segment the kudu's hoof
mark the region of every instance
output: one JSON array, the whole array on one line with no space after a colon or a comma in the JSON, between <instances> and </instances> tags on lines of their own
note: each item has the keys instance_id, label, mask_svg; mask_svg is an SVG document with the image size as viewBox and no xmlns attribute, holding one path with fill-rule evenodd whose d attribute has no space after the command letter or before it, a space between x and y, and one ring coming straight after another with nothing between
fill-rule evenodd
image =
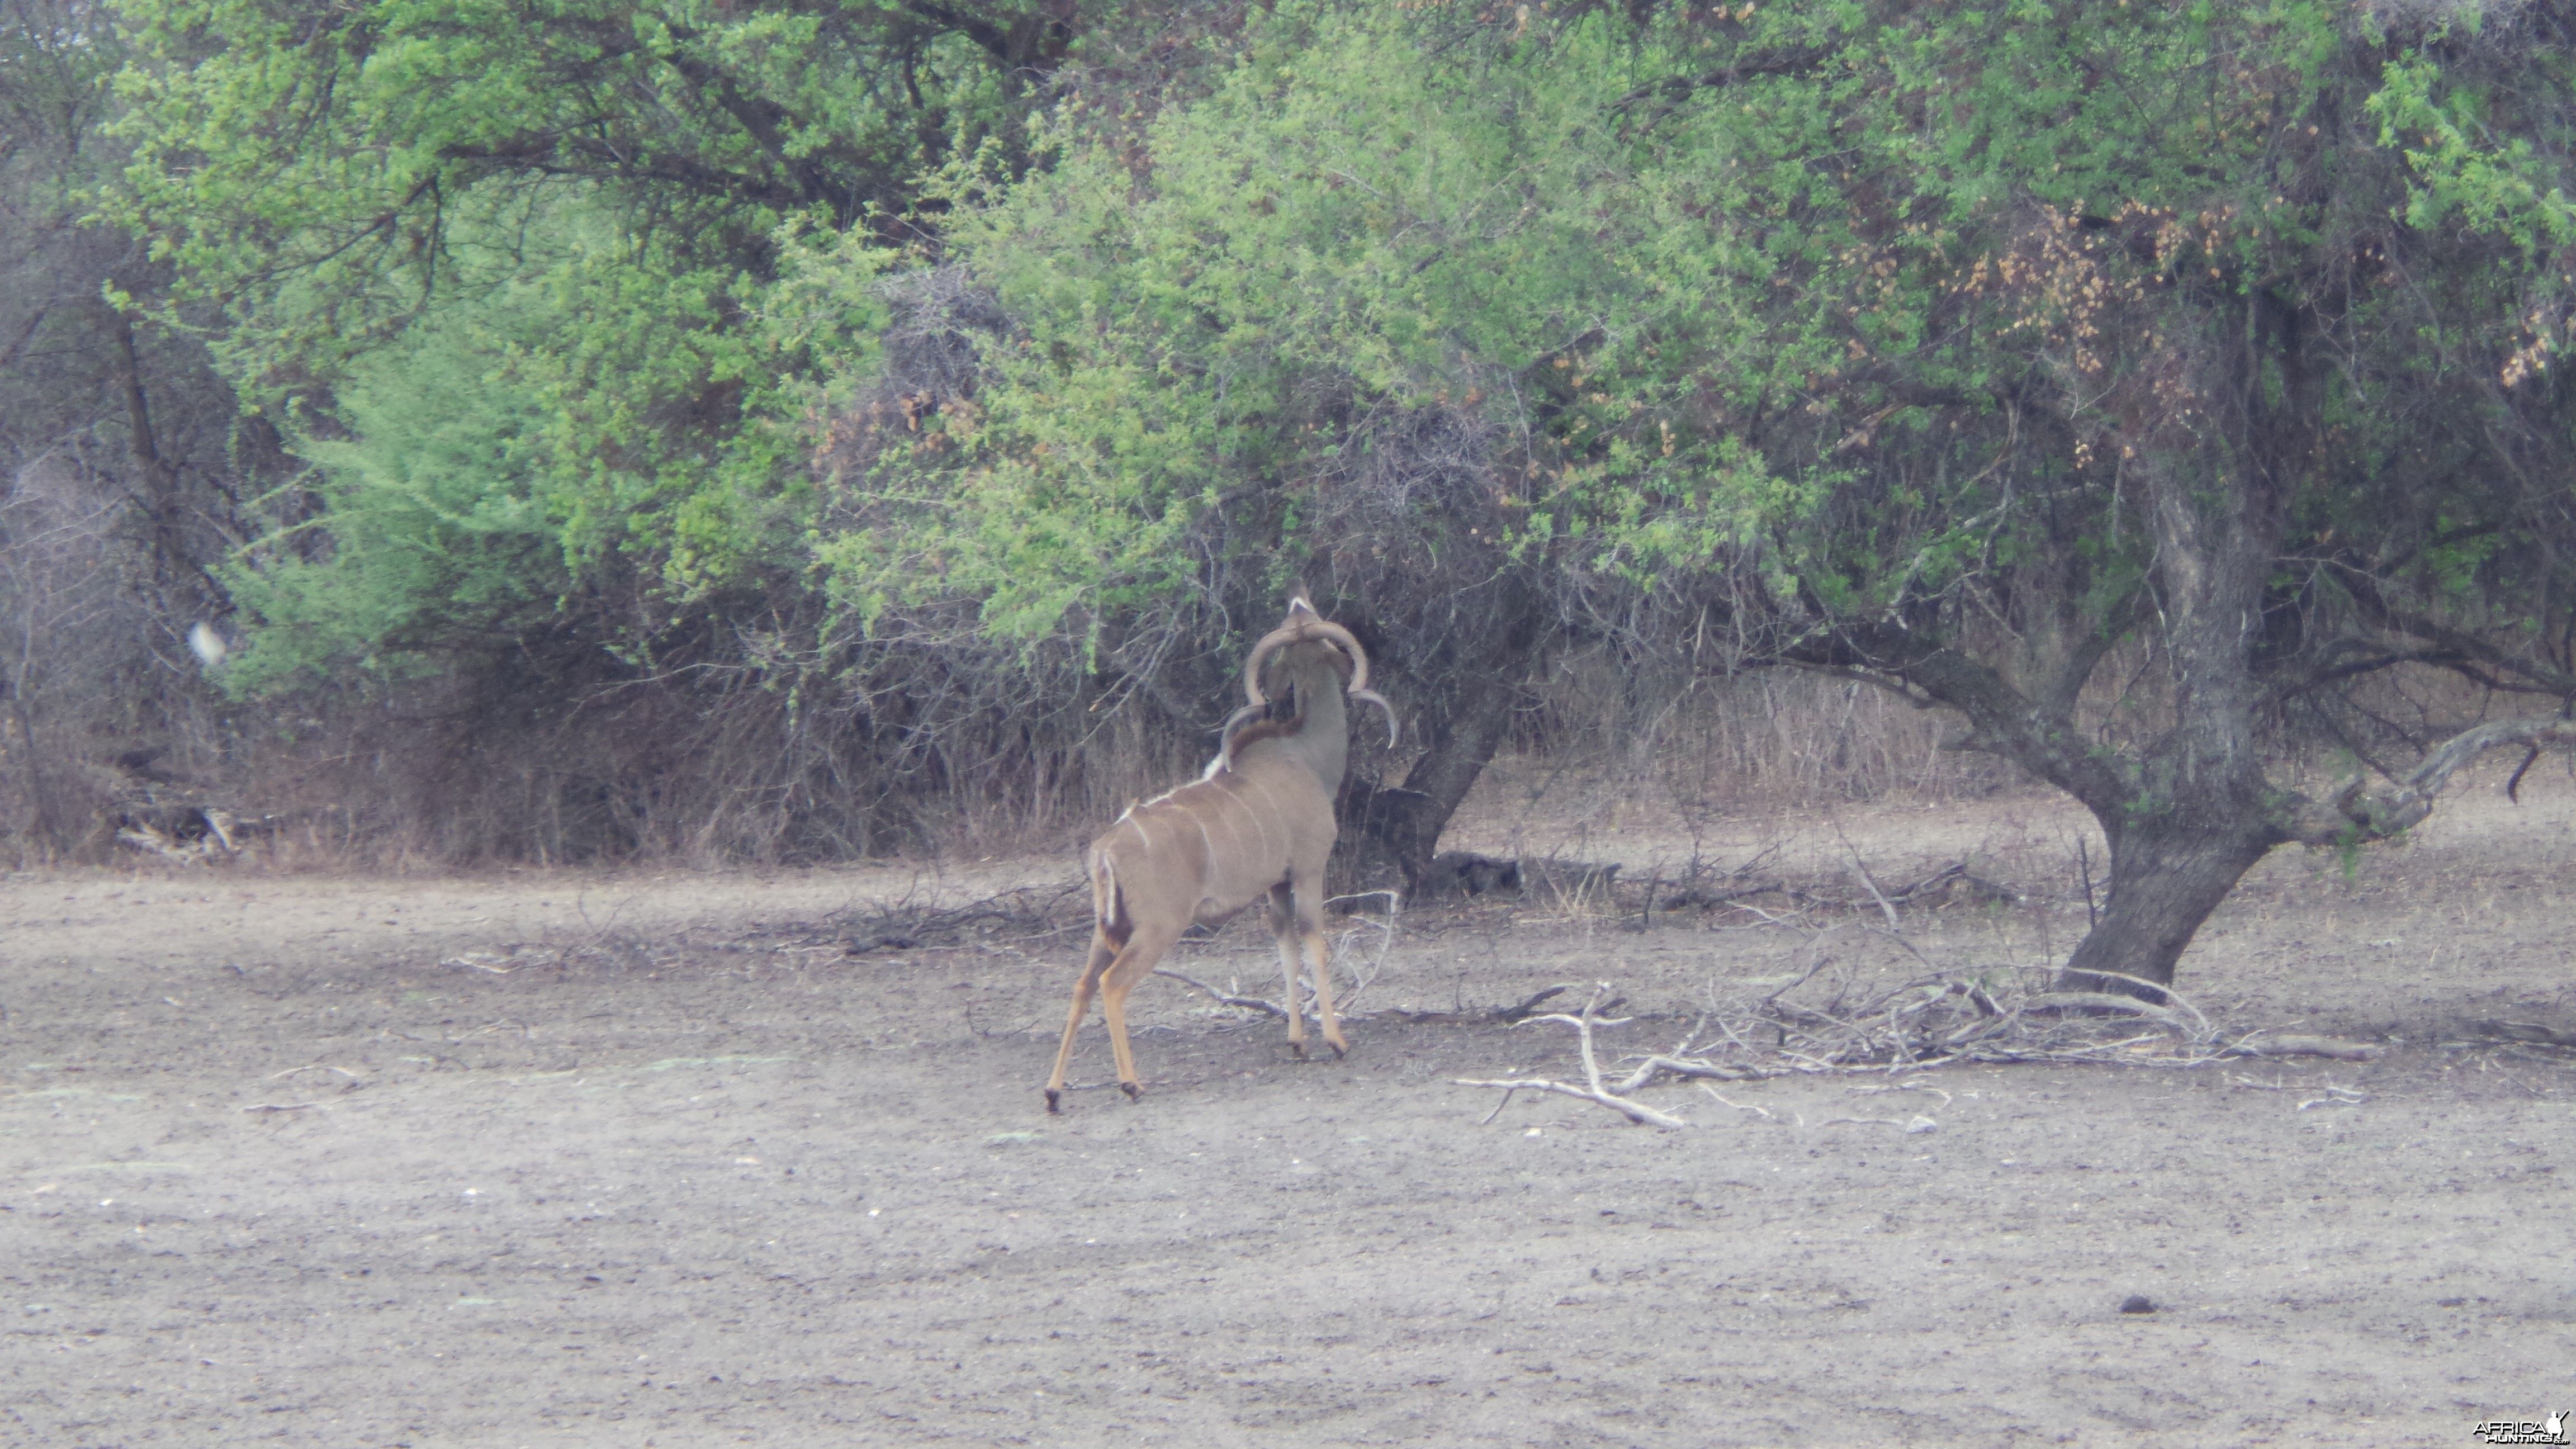
<instances>
[{"instance_id":1,"label":"kudu's hoof","mask_svg":"<svg viewBox=\"0 0 2576 1449\"><path fill-rule=\"evenodd\" d=\"M1306 1056L1304 1044L1291 1041L1289 1047L1292 1057L1300 1061L1304 1061Z\"/></svg>"},{"instance_id":2,"label":"kudu's hoof","mask_svg":"<svg viewBox=\"0 0 2576 1449\"><path fill-rule=\"evenodd\" d=\"M1046 1107L1049 1114L1060 1114L1060 1092L1056 1089L1050 1088L1045 1090Z\"/></svg>"},{"instance_id":3,"label":"kudu's hoof","mask_svg":"<svg viewBox=\"0 0 2576 1449\"><path fill-rule=\"evenodd\" d=\"M1140 1101L1142 1094L1141 1087L1138 1083L1128 1082L1121 1082L1120 1087L1131 1102Z\"/></svg>"}]
</instances>

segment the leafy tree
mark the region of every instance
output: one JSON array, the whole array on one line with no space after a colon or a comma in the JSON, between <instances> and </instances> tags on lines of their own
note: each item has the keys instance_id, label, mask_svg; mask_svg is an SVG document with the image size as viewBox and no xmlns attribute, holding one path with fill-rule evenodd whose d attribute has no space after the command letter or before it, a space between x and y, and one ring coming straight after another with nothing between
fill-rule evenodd
<instances>
[{"instance_id":1,"label":"leafy tree","mask_svg":"<svg viewBox=\"0 0 2576 1449\"><path fill-rule=\"evenodd\" d=\"M1768 620L1780 658L1858 672L1967 715L1969 747L1993 750L2077 796L2112 842L2112 901L2070 968L2164 983L2199 924L2254 862L2281 843L2348 844L2386 837L2421 819L2452 770L2483 746L2566 735L2562 714L2491 722L2433 747L2377 793L2361 775L2320 801L2277 780L2261 749L2264 726L2337 683L2404 662L2431 663L2562 704L2576 697L2560 625L2525 604L2564 595L2568 490L2531 466L2567 445L2562 395L2521 381L2500 343L2535 255L2478 228L2440 224L2419 162L2387 122L2390 75L2440 70L2444 87L2530 103L2486 110L2490 143L2506 154L2558 153L2568 79L2554 16L2526 11L2527 31L2393 35L2343 10L2285 5L2221 15L2064 6L1840 54L1852 87L1814 97L1840 118L1835 200L1865 264L1833 279L1846 302L1852 364L1819 400L1858 466L1837 491L1859 507L1831 532ZM2146 640L2170 676L2170 712L2132 745L2113 749L2077 730L2073 704L2111 643ZM1916 288L1932 326L1884 329L1872 274ZM1980 619L2003 621L2017 650L1980 642ZM1943 366L1943 351L1984 364L1966 378Z\"/></svg>"},{"instance_id":2,"label":"leafy tree","mask_svg":"<svg viewBox=\"0 0 2576 1449\"><path fill-rule=\"evenodd\" d=\"M232 537L238 513L227 451L231 401L199 343L184 331L155 325L117 298L161 299L169 276L127 233L92 220L93 196L123 165L123 149L101 132L116 108L103 82L126 58L108 12L85 0L0 0L0 641L0 851L50 858L78 848L102 799L81 766L84 759L170 752L178 769L199 763L217 746L212 705L181 642L191 625L221 615L222 600L209 571ZM241 440L255 457L262 439Z\"/></svg>"},{"instance_id":3,"label":"leafy tree","mask_svg":"<svg viewBox=\"0 0 2576 1449\"><path fill-rule=\"evenodd\" d=\"M917 238L916 176L962 152L1016 166L1026 117L1089 13L1073 4L549 0L313 6L240 0L127 0L134 56L117 80L132 163L103 203L172 266L258 427L274 427L309 468L267 476L260 522L226 574L248 639L223 676L236 692L305 695L308 719L410 719L426 734L391 753L446 760L410 798L416 810L476 815L444 838L477 847L508 835L483 820L582 821L518 843L533 851L633 848L693 838L668 752L709 734L739 741L816 722L807 684L831 654L799 577L809 501L783 427L818 348L857 349L854 318L806 316L774 291L780 238L807 227ZM708 811L766 850L783 827L735 820L729 800L815 801L807 787L763 772L841 768L803 736L744 745L732 767L706 766ZM533 775L560 782L488 807L463 797Z\"/></svg>"},{"instance_id":4,"label":"leafy tree","mask_svg":"<svg viewBox=\"0 0 2576 1449\"><path fill-rule=\"evenodd\" d=\"M948 254L996 299L971 385L917 390L853 422L834 496L847 527L820 548L839 594L865 615L962 595L1004 635L1186 628L1303 564L1378 620L1378 653L1489 722L1548 642L1584 631L1642 646L1693 617L1734 662L1830 670L1966 716L1962 747L1997 752L2084 802L2111 837L2112 903L2071 966L2161 984L2201 921L2252 864L2281 843L2350 844L2398 833L2479 747L2565 736L2563 713L2493 721L2447 741L2374 732L2341 691L2380 669L2425 665L2568 702L2568 417L2549 360L2565 335L2562 207L2569 54L2549 6L2415 26L2321 4L2187 9L2069 1L1994 8L1673 7L1641 23L1605 10L1278 8L1207 98L1133 130L1068 118L1045 138L1052 166L1010 187L958 172ZM2265 745L2292 729L2419 755L2315 800L2276 777ZM2077 708L2106 656L2143 648L2164 686L2117 734L2086 729ZM1417 767L1451 782L1483 763L1475 740L1439 739ZM1427 789L1400 835L1417 869L1447 805Z\"/></svg>"},{"instance_id":5,"label":"leafy tree","mask_svg":"<svg viewBox=\"0 0 2576 1449\"><path fill-rule=\"evenodd\" d=\"M489 645L491 621L470 601L578 593L604 581L683 601L772 557L776 450L746 421L773 380L800 367L755 324L782 227L846 227L909 214L911 177L960 149L1010 152L1035 79L1071 39L1071 8L861 3L722 4L568 0L308 6L247 0L133 0L124 7L142 55L119 79L134 156L116 211L176 263L189 295L223 310L219 351L249 397L345 474L315 489L238 578L246 595L296 628L257 631L243 686L329 670L347 656L305 647L383 651ZM452 452L417 463L552 535L560 561L532 575L517 549L482 558L489 574L372 572L397 518L411 518L426 556L445 551L433 513L406 512L404 447L479 430L483 474L467 483ZM373 407L401 409L404 419L351 453L331 441L369 426L341 393L353 378ZM313 505L364 510L368 565L319 543L340 534L336 519L306 516ZM425 633L461 601L455 639ZM601 643L620 631L594 618Z\"/></svg>"},{"instance_id":6,"label":"leafy tree","mask_svg":"<svg viewBox=\"0 0 2576 1449\"><path fill-rule=\"evenodd\" d=\"M1127 130L1077 110L1047 137L1051 167L1006 190L961 173L946 254L990 288L999 324L941 334L981 341L974 378L871 399L877 441L848 450L835 500L847 525L819 549L839 595L868 617L960 593L980 600L985 627L1008 637L1041 638L1072 619L1126 668L1147 667L1265 608L1293 570L1340 596L1336 616L1369 619L1371 648L1407 691L1427 745L1403 783L1367 802L1371 830L1417 881L1444 821L1499 743L1543 645L1578 620L1635 605L1622 554L1632 533L1670 531L1678 547L1706 547L1731 524L1637 516L1599 491L1615 469L1637 468L1726 508L1772 495L1783 485L1732 439L1662 434L1643 452L1620 432L1639 409L1693 388L1689 352L1649 357L1655 328L1751 360L1760 343L1705 280L1705 254L1668 240L1692 199L1671 174L1643 169L1600 90L1637 81L1660 55L1606 22L1571 31L1550 63L1481 34L1426 65L1416 23L1386 11L1282 7L1203 102L1163 112L1137 150ZM1612 335L1642 366L1610 397L1598 374Z\"/></svg>"},{"instance_id":7,"label":"leafy tree","mask_svg":"<svg viewBox=\"0 0 2576 1449\"><path fill-rule=\"evenodd\" d=\"M521 245L546 245L550 209L590 200L628 234L664 247L663 265L758 270L777 226L794 216L850 225L871 214L904 214L917 171L1014 129L1014 97L1070 34L1065 24L1005 7L859 3L712 4L574 0L365 4L324 9L251 0L134 0L124 8L147 57L122 77L137 154L128 215L158 232L195 287L222 298L238 314L231 345L264 370L322 375L459 287L517 272Z\"/></svg>"}]
</instances>

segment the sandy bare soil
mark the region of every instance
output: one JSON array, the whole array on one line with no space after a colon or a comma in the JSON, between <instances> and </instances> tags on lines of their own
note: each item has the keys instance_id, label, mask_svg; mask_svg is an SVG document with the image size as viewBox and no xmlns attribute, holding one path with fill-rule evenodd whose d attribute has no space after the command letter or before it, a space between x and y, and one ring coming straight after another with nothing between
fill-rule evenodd
<instances>
[{"instance_id":1,"label":"sandy bare soil","mask_svg":"<svg viewBox=\"0 0 2576 1449\"><path fill-rule=\"evenodd\" d=\"M2559 781L2515 809L2476 791L2397 849L2357 863L2286 853L2261 868L2185 959L2184 987L2231 1030L2298 1027L2384 1041L2378 1062L1939 1069L1916 1079L1813 1077L1647 1094L1695 1125L1658 1133L1566 1099L1496 1102L1452 1077L1576 1069L1562 1028L1354 1023L1348 1061L1292 1063L1277 1023L1242 1020L1168 980L1137 994L1143 1103L1118 1098L1095 1027L1061 1118L1037 1098L1082 942L1079 901L965 920L910 948L884 940L883 902L960 905L1012 884L1070 885L1070 859L770 876L516 874L469 880L339 880L237 869L17 876L0 883L0 1442L33 1445L1370 1444L1635 1445L2467 1443L2475 1423L2576 1407L2576 1221L2566 1190L2576 1078L2564 1051L2460 1045L2464 1022L2499 1016L2576 1027L2569 969L2576 791ZM1718 983L1780 973L1813 938L1739 913L1664 915L1651 932L1598 903L1538 899L1411 914L1395 940L1349 925L1366 1010L1500 1005L1556 981L1613 979L1647 1019L1606 1035L1623 1052L1667 1045ZM2027 798L1941 810L1717 823L1694 842L1614 817L1586 820L1578 850L1643 874L1761 853L1829 880L1845 841L1885 880L1967 858L2029 899L1911 914L1907 937L1938 962L2031 963L2065 951L2082 927L2071 815ZM1276 997L1267 941L1242 921L1177 964ZM1500 815L1477 844L1548 847ZM1924 1117L1932 1132L1832 1119Z\"/></svg>"}]
</instances>

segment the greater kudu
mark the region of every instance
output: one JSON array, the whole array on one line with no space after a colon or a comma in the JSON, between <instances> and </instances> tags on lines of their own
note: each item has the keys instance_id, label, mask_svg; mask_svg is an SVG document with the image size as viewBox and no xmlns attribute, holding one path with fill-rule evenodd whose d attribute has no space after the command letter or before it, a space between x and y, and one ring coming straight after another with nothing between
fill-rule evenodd
<instances>
[{"instance_id":1,"label":"greater kudu","mask_svg":"<svg viewBox=\"0 0 2576 1449\"><path fill-rule=\"evenodd\" d=\"M1100 994L1121 1088L1133 1100L1142 1093L1124 1021L1126 996L1193 923L1219 925L1265 896L1286 980L1290 1050L1303 1057L1306 1025L1299 1006L1301 961L1313 977L1323 1036L1338 1057L1348 1050L1335 1013L1321 922L1325 866L1337 834L1333 804L1345 772L1348 747L1347 699L1369 701L1388 715L1390 745L1397 732L1392 706L1368 688L1367 652L1347 629L1319 617L1302 594L1292 599L1286 620L1258 642L1245 665L1246 706L1227 722L1222 750L1199 779L1135 806L1088 847L1085 860L1094 895L1095 933L1045 1096L1049 1112L1057 1112L1076 1038L1095 988ZM1273 652L1278 676L1293 694L1296 715L1288 720L1259 719L1270 703L1261 680Z\"/></svg>"}]
</instances>

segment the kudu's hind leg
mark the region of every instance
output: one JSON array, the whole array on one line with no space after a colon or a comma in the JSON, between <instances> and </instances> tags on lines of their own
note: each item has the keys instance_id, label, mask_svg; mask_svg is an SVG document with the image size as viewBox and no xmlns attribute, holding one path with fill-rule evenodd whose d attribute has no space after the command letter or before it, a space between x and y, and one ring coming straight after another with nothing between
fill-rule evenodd
<instances>
[{"instance_id":1,"label":"kudu's hind leg","mask_svg":"<svg viewBox=\"0 0 2576 1449\"><path fill-rule=\"evenodd\" d=\"M1131 1101L1141 1097L1141 1082L1135 1066L1127 1031L1124 1008L1127 995L1180 938L1181 929L1138 924L1105 971L1102 992L1103 1013L1110 1033L1120 1085Z\"/></svg>"},{"instance_id":2,"label":"kudu's hind leg","mask_svg":"<svg viewBox=\"0 0 2576 1449\"><path fill-rule=\"evenodd\" d=\"M1348 1045L1340 1028L1330 975L1330 951L1322 926L1320 904L1300 891L1297 902L1297 933L1303 953L1310 962L1323 1038L1338 1060L1347 1055Z\"/></svg>"},{"instance_id":3,"label":"kudu's hind leg","mask_svg":"<svg viewBox=\"0 0 2576 1449\"><path fill-rule=\"evenodd\" d=\"M1283 1000L1288 1015L1289 1045L1292 1055L1302 1060L1305 1054L1305 1027L1301 978L1300 948L1297 936L1290 888L1284 883L1271 889L1267 903L1267 919L1273 932L1285 981Z\"/></svg>"},{"instance_id":4,"label":"kudu's hind leg","mask_svg":"<svg viewBox=\"0 0 2576 1449\"><path fill-rule=\"evenodd\" d=\"M1105 929L1096 926L1090 954L1082 974L1077 981L1067 1023L1053 1071L1044 1093L1049 1113L1057 1113L1078 1031L1086 1015L1093 994L1110 964L1118 954L1119 944L1112 940Z\"/></svg>"}]
</instances>

